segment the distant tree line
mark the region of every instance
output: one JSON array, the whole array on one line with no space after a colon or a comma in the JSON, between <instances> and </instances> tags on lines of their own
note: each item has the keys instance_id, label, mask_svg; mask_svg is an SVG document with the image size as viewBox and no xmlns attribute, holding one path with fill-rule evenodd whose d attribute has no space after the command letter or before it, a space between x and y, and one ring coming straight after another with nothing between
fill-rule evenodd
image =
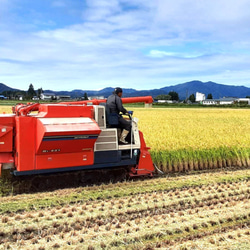
<instances>
[{"instance_id":1,"label":"distant tree line","mask_svg":"<svg viewBox=\"0 0 250 250\"><path fill-rule=\"evenodd\" d=\"M17 99L17 100L21 98L21 99L26 100L31 100L35 97L36 97L40 99L42 92L43 94L43 89L41 88L37 89L37 91L36 92L32 83L29 86L28 90L26 91L16 90L18 91L10 91L12 90L4 91L0 94L3 95L9 99Z\"/></svg>"},{"instance_id":2,"label":"distant tree line","mask_svg":"<svg viewBox=\"0 0 250 250\"><path fill-rule=\"evenodd\" d=\"M166 96L165 94L159 95L157 96L156 99L161 100L168 100L175 101L179 101L179 97L178 93L174 91L170 91Z\"/></svg>"},{"instance_id":3,"label":"distant tree line","mask_svg":"<svg viewBox=\"0 0 250 250\"><path fill-rule=\"evenodd\" d=\"M19 90L15 91L8 90L10 91L4 91L0 94L8 98L6 99L19 100L34 100L41 99L41 96L44 92L42 88L38 88L36 91L34 88L34 86L31 82L27 91L21 91ZM77 98L80 100L88 100L88 96L86 92L85 92L83 96L84 97ZM51 100L57 100L57 97L55 96L51 96Z\"/></svg>"}]
</instances>

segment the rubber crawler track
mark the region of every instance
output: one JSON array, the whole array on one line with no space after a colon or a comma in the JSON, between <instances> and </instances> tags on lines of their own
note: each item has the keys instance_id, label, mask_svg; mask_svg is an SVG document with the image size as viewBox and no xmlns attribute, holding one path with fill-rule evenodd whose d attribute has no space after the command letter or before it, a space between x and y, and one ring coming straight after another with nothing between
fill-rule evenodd
<instances>
[{"instance_id":1,"label":"rubber crawler track","mask_svg":"<svg viewBox=\"0 0 250 250\"><path fill-rule=\"evenodd\" d=\"M57 189L72 188L82 186L87 186L104 184L110 182L115 183L121 181L133 179L133 181L145 179L150 178L159 178L163 175L155 173L153 177L136 177L132 178L128 175L131 166L124 166L124 167L105 169L100 170L78 171L62 173L50 174L45 175L23 176L18 177L12 176L8 170L4 170L0 179L0 191L2 195L16 194L27 193L32 193L48 191L53 191ZM164 175L169 177L171 176L194 175L201 173L220 172L222 169L207 169L209 170L197 171L190 173L186 172L170 173ZM246 169L248 167L229 167L223 170L229 171L233 171L242 169Z\"/></svg>"},{"instance_id":2,"label":"rubber crawler track","mask_svg":"<svg viewBox=\"0 0 250 250\"><path fill-rule=\"evenodd\" d=\"M104 183L123 181L129 179L129 175L128 174L130 167L122 167L102 170L80 171L69 172L52 174L36 175L30 176L19 176L21 177L12 176L9 172L3 173L2 177L2 189L10 190L13 194L30 193L38 192L51 191L58 189L67 188L71 188L75 187L84 186L98 185Z\"/></svg>"}]
</instances>

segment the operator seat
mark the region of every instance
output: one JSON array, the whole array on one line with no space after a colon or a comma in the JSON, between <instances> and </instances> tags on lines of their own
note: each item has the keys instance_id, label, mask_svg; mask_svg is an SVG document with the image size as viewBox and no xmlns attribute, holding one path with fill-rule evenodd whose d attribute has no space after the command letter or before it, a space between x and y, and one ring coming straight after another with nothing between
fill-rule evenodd
<instances>
[{"instance_id":1,"label":"operator seat","mask_svg":"<svg viewBox=\"0 0 250 250\"><path fill-rule=\"evenodd\" d=\"M101 103L99 104L105 107L106 123L107 128L120 128L118 118L118 114L114 113L111 113L110 110L109 106L105 103Z\"/></svg>"}]
</instances>

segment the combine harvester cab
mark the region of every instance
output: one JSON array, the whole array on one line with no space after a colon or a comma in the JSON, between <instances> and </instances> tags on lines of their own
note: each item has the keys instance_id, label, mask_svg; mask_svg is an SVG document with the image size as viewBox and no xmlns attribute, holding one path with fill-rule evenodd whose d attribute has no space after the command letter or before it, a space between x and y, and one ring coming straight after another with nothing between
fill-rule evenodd
<instances>
[{"instance_id":1,"label":"combine harvester cab","mask_svg":"<svg viewBox=\"0 0 250 250\"><path fill-rule=\"evenodd\" d=\"M136 117L131 120L132 124L131 143L124 145L119 145L118 140L120 129L106 123L107 119L106 115L105 104L106 100L93 100L91 101L71 102L55 104L38 104L18 105L13 108L13 114L0 116L0 164L1 170L8 170L15 176L19 176L56 173L97 169L102 170L123 169L131 176L151 176L155 170L150 154L144 140L143 135L138 129ZM140 97L136 98L122 98L123 103L141 102L152 103L152 97Z\"/></svg>"}]
</instances>

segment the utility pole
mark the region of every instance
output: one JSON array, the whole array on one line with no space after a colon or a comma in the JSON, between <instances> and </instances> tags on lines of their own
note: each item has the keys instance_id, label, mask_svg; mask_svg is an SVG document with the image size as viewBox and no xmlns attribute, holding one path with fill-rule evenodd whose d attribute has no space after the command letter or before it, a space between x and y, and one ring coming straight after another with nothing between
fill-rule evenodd
<instances>
[{"instance_id":1,"label":"utility pole","mask_svg":"<svg viewBox=\"0 0 250 250\"><path fill-rule=\"evenodd\" d=\"M186 103L188 100L188 88L186 91Z\"/></svg>"}]
</instances>

